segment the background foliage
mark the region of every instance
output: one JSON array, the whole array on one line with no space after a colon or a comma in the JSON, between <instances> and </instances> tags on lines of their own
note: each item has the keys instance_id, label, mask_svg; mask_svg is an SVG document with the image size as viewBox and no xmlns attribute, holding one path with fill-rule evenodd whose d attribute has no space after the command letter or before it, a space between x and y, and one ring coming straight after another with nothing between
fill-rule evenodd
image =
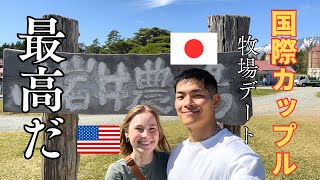
<instances>
[{"instance_id":1,"label":"background foliage","mask_svg":"<svg viewBox=\"0 0 320 180\"><path fill-rule=\"evenodd\" d=\"M83 43L79 43L79 52L84 53L107 54L125 54L130 53L143 54L147 54L170 53L170 33L168 30L162 29L155 27L151 28L141 28L136 32L132 38L122 38L120 32L114 29L115 30L110 31L105 42L101 45L98 39L94 39L91 45L87 46Z\"/></svg>"},{"instance_id":2,"label":"background foliage","mask_svg":"<svg viewBox=\"0 0 320 180\"><path fill-rule=\"evenodd\" d=\"M143 54L147 54L170 53L170 32L167 30L158 28L157 26L152 28L141 28L136 32L132 38L122 38L120 32L115 29L109 32L105 41L102 45L97 37L95 38L89 46L88 46L81 42L78 44L79 52L80 53L108 54L123 54L132 53ZM3 49L7 48L23 50L25 49L25 41L18 41L15 43L5 43L0 46L0 58L3 58Z\"/></svg>"},{"instance_id":3,"label":"background foliage","mask_svg":"<svg viewBox=\"0 0 320 180\"><path fill-rule=\"evenodd\" d=\"M79 53L102 54L125 54L129 53L142 54L149 54L170 53L170 32L167 30L158 28L156 27L151 28L141 28L136 32L132 38L122 38L120 32L114 29L107 34L107 38L102 45L98 38L95 38L89 46L88 46L81 42L78 45ZM308 67L308 56L311 50L315 45L311 44L311 45L303 50L296 53L297 64L289 65L299 74L306 74ZM23 50L25 49L25 41L18 41L15 43L5 43L0 46L0 59L3 55L3 49L7 48ZM264 53L260 59L264 60L266 55Z\"/></svg>"}]
</instances>

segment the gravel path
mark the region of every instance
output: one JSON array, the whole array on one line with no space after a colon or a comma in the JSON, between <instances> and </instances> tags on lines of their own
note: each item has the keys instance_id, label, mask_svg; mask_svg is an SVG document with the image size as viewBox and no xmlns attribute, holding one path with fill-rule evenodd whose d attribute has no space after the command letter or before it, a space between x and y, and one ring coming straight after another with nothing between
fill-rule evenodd
<instances>
[{"instance_id":1,"label":"gravel path","mask_svg":"<svg viewBox=\"0 0 320 180\"><path fill-rule=\"evenodd\" d=\"M284 109L279 110L276 101L279 99L289 98L288 99L294 98L298 100L296 107L293 113L293 115L312 115L318 117L320 121L320 98L316 96L316 92L320 92L320 87L294 87L293 90L285 92L286 91L284 91L271 95L259 97L255 97L252 99L253 103L253 114L256 115L276 115ZM270 89L272 88L268 87L266 87Z\"/></svg>"},{"instance_id":2,"label":"gravel path","mask_svg":"<svg viewBox=\"0 0 320 180\"><path fill-rule=\"evenodd\" d=\"M276 115L280 112L276 104L276 100L281 99L288 97L289 99L294 98L298 100L296 108L294 111L294 115L300 115L304 114L313 115L320 120L320 98L316 97L316 93L320 91L320 87L295 87L292 91L286 92L282 92L275 94L266 96L258 97L253 97L253 115ZM26 124L31 125L31 120L36 117L28 115L23 116L11 115L0 115L0 132L17 131L23 131L23 125ZM124 117L124 115L79 115L80 120L78 124L83 125L116 124L120 123ZM176 117L162 116L161 119L162 121L175 120L179 119ZM260 88L271 88L269 87L257 87Z\"/></svg>"}]
</instances>

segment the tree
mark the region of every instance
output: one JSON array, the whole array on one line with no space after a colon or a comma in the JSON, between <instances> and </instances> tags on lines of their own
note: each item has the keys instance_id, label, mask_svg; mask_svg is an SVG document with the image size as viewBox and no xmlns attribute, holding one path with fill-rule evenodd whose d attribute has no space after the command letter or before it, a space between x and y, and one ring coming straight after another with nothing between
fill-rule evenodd
<instances>
[{"instance_id":1,"label":"tree","mask_svg":"<svg viewBox=\"0 0 320 180\"><path fill-rule=\"evenodd\" d=\"M21 50L25 50L25 43L26 45L25 41L18 41L15 43L10 43L12 44L6 43L5 43L1 46L0 47L0 58L3 58L3 51L5 48L16 49Z\"/></svg>"},{"instance_id":2,"label":"tree","mask_svg":"<svg viewBox=\"0 0 320 180\"><path fill-rule=\"evenodd\" d=\"M148 43L170 43L170 36L168 35L163 35L161 36L156 36L151 38Z\"/></svg>"},{"instance_id":3,"label":"tree","mask_svg":"<svg viewBox=\"0 0 320 180\"><path fill-rule=\"evenodd\" d=\"M17 41L17 43L15 45L15 49L24 50L26 47L26 41Z\"/></svg>"},{"instance_id":4,"label":"tree","mask_svg":"<svg viewBox=\"0 0 320 180\"><path fill-rule=\"evenodd\" d=\"M5 48L9 48L10 47L9 44L5 43L2 45L3 49Z\"/></svg>"},{"instance_id":5,"label":"tree","mask_svg":"<svg viewBox=\"0 0 320 180\"><path fill-rule=\"evenodd\" d=\"M120 32L114 29L112 31L111 30L107 36L107 41L106 41L104 46L102 46L99 53L104 54L123 54L128 52L132 47L130 48L131 44L130 46L129 43L125 43L125 40L121 38ZM117 49L118 48L120 49Z\"/></svg>"},{"instance_id":6,"label":"tree","mask_svg":"<svg viewBox=\"0 0 320 180\"><path fill-rule=\"evenodd\" d=\"M138 46L132 49L129 53L146 54L153 54L166 53L170 53L170 36L157 36L159 37L154 37L150 39L148 43L144 46Z\"/></svg>"},{"instance_id":7,"label":"tree","mask_svg":"<svg viewBox=\"0 0 320 180\"><path fill-rule=\"evenodd\" d=\"M304 52L300 51L296 53L296 55L297 63L291 66L296 72L297 73L301 74L305 74L307 71L307 58L309 57L306 57Z\"/></svg>"},{"instance_id":8,"label":"tree","mask_svg":"<svg viewBox=\"0 0 320 180\"><path fill-rule=\"evenodd\" d=\"M81 53L87 53L88 49L87 51L88 47L83 43L78 43L78 52Z\"/></svg>"},{"instance_id":9,"label":"tree","mask_svg":"<svg viewBox=\"0 0 320 180\"><path fill-rule=\"evenodd\" d=\"M4 50L3 46L0 46L0 58L3 58L3 48Z\"/></svg>"},{"instance_id":10,"label":"tree","mask_svg":"<svg viewBox=\"0 0 320 180\"><path fill-rule=\"evenodd\" d=\"M108 48L101 51L100 52L100 53L107 54L126 54L134 48L140 45L138 45L133 42L129 40L122 40L115 42L109 45Z\"/></svg>"},{"instance_id":11,"label":"tree","mask_svg":"<svg viewBox=\"0 0 320 180\"><path fill-rule=\"evenodd\" d=\"M112 44L121 40L124 40L120 38L122 37L121 36L120 34L117 30L113 29L112 32L111 30L107 37L107 41L105 42L105 46L107 47Z\"/></svg>"},{"instance_id":12,"label":"tree","mask_svg":"<svg viewBox=\"0 0 320 180\"><path fill-rule=\"evenodd\" d=\"M133 33L136 35L133 37L133 41L138 44L143 46L147 45L147 44L151 38L161 36L170 36L170 32L168 30L162 29L155 27L154 27L150 29L148 28L141 28L137 31L139 32Z\"/></svg>"},{"instance_id":13,"label":"tree","mask_svg":"<svg viewBox=\"0 0 320 180\"><path fill-rule=\"evenodd\" d=\"M98 45L100 44L98 40L98 38L96 38L92 41L94 42L89 46L88 45L87 52L87 53L91 53L98 54L100 51L101 47Z\"/></svg>"},{"instance_id":14,"label":"tree","mask_svg":"<svg viewBox=\"0 0 320 180\"><path fill-rule=\"evenodd\" d=\"M167 45L169 44L163 43L150 43L152 44L148 44L145 46L140 46L131 50L129 53L146 54L153 54L166 53L170 53L170 46Z\"/></svg>"},{"instance_id":15,"label":"tree","mask_svg":"<svg viewBox=\"0 0 320 180\"><path fill-rule=\"evenodd\" d=\"M262 53L264 54L260 57L260 60L265 60L266 56L266 53Z\"/></svg>"},{"instance_id":16,"label":"tree","mask_svg":"<svg viewBox=\"0 0 320 180\"><path fill-rule=\"evenodd\" d=\"M309 54L311 51L313 47L314 49L315 45L313 44L311 44L308 46L303 50L296 53L296 55L297 63L293 65L290 66L298 73L301 74L306 74L308 69L308 62Z\"/></svg>"}]
</instances>

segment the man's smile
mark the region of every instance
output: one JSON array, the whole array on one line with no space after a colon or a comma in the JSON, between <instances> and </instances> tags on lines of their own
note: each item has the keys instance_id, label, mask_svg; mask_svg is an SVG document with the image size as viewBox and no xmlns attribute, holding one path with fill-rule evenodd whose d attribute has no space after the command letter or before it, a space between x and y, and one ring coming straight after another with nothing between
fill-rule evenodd
<instances>
[{"instance_id":1,"label":"man's smile","mask_svg":"<svg viewBox=\"0 0 320 180\"><path fill-rule=\"evenodd\" d=\"M188 110L182 110L181 113L186 114L188 114L200 112L200 107L196 107L198 108L186 109Z\"/></svg>"}]
</instances>

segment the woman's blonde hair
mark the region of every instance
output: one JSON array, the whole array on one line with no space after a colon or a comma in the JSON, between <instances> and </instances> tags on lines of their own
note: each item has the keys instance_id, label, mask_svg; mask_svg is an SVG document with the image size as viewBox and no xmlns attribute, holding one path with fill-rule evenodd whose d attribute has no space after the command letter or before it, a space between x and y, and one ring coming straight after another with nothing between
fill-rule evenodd
<instances>
[{"instance_id":1,"label":"woman's blonde hair","mask_svg":"<svg viewBox=\"0 0 320 180\"><path fill-rule=\"evenodd\" d=\"M144 112L150 112L155 117L157 124L159 132L159 141L157 146L159 150L166 152L170 152L170 147L165 137L162 126L161 127L159 116L156 110L150 106L148 105L137 105L128 112L120 127L121 127L120 138L120 151L122 155L126 156L132 153L133 149L130 143L126 141L126 138L125 133L128 133L130 123L133 118L137 115Z\"/></svg>"}]
</instances>

